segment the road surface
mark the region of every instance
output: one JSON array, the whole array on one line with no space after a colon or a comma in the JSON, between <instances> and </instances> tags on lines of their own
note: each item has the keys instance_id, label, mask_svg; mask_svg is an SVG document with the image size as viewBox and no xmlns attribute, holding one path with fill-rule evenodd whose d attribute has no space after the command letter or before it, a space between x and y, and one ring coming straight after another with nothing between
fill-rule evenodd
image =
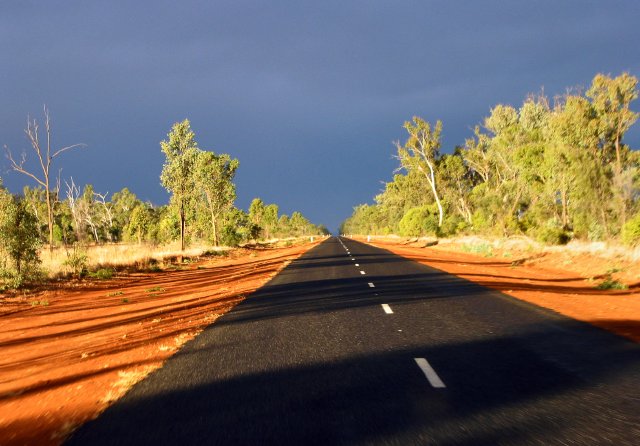
<instances>
[{"instance_id":1,"label":"road surface","mask_svg":"<svg viewBox=\"0 0 640 446\"><path fill-rule=\"evenodd\" d=\"M68 441L68 445L135 444L306 445L313 444L455 445L536 444L543 445L640 444L640 350L639 345L584 323L577 322L371 246L344 238L333 237L307 252L267 284L195 338L165 364L94 421L87 423Z\"/></svg>"}]
</instances>

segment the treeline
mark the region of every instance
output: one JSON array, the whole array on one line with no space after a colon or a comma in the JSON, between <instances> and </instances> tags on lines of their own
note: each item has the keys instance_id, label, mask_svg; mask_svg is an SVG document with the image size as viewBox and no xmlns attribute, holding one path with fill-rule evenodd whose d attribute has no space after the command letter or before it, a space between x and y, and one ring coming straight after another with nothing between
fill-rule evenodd
<instances>
[{"instance_id":1,"label":"treeline","mask_svg":"<svg viewBox=\"0 0 640 446\"><path fill-rule=\"evenodd\" d=\"M624 136L639 116L630 109L630 104L638 97L637 78L626 72L616 78L598 73L585 93L570 93L551 101L543 95L528 96L519 109L506 105L496 105L481 126L476 126L474 135L450 154L440 154L441 121L433 125L416 116L404 125L409 137L404 144L396 143L399 172L375 199L375 204L356 206L352 215L341 226L341 233L366 234L397 234L405 236L448 236L465 233L505 236L524 234L550 244L563 244L572 239L593 240L620 240L630 245L640 244L640 152L632 150L624 143Z\"/></svg>"},{"instance_id":2,"label":"treeline","mask_svg":"<svg viewBox=\"0 0 640 446\"><path fill-rule=\"evenodd\" d=\"M50 181L39 181L36 187L25 186L22 194L12 194L4 187L0 177L0 279L10 279L12 283L21 283L23 278L34 274L39 262L39 248L124 242L137 243L164 244L180 240L182 249L192 242L203 242L213 245L235 246L253 240L327 234L327 228L313 224L298 211L290 215L280 214L277 204L265 204L259 197L253 200L248 212L234 206L236 197L234 177L240 163L228 155L199 149L188 120L174 124L167 138L160 143L166 158L160 178L162 184L171 194L169 205L157 206L141 200L127 188L111 194L97 192L91 184L79 188L72 179L48 188ZM13 169L37 179L48 177L46 160L53 161L55 152L46 148L34 148L37 156L44 161L42 174L26 170L23 163L14 163Z\"/></svg>"}]
</instances>

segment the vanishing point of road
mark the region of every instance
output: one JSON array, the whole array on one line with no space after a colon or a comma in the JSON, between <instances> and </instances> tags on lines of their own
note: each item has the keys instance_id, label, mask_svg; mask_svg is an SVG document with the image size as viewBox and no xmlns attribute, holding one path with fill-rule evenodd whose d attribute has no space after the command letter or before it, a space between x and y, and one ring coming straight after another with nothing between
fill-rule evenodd
<instances>
[{"instance_id":1,"label":"vanishing point of road","mask_svg":"<svg viewBox=\"0 0 640 446\"><path fill-rule=\"evenodd\" d=\"M373 444L396 445L602 445L640 445L640 345L584 323L580 323L355 240L333 237L308 251L259 290L213 324L95 420L86 424L68 441L69 445L344 445Z\"/></svg>"}]
</instances>

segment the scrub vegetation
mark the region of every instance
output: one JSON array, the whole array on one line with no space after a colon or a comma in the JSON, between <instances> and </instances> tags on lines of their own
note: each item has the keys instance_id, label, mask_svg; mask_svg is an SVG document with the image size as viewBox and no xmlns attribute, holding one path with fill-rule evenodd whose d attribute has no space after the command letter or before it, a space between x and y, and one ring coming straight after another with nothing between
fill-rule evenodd
<instances>
[{"instance_id":1,"label":"scrub vegetation","mask_svg":"<svg viewBox=\"0 0 640 446\"><path fill-rule=\"evenodd\" d=\"M45 108L46 145L40 144L37 121L30 119L26 132L39 166L29 171L26 152L19 158L14 157L10 149L4 148L13 170L34 180L35 187L26 186L21 194L12 194L0 183L0 289L16 288L62 272L78 277L89 275L99 279L110 277L113 271L103 266L134 264L149 268L151 260L184 253L191 246L198 247L199 253L272 238L287 238L326 234L327 228L313 224L299 212L281 216L277 204L266 204L259 198L254 199L248 213L234 205L236 197L234 178L240 162L230 156L199 148L188 120L176 123L160 145L166 157L160 177L161 184L172 194L168 205L158 206L141 200L126 187L112 194L96 192L91 184L80 187L71 179L53 181L51 167L53 161L64 152L81 145L68 146L57 150L50 146L51 130L48 112ZM91 265L97 267L94 272L89 271Z\"/></svg>"},{"instance_id":2,"label":"scrub vegetation","mask_svg":"<svg viewBox=\"0 0 640 446\"><path fill-rule=\"evenodd\" d=\"M629 106L638 97L637 78L627 73L614 77L598 74L584 94L569 93L551 100L543 95L528 96L519 109L501 104L494 107L482 125L475 127L474 135L450 154L440 154L441 121L433 125L418 117L403 125L409 136L404 144L396 143L397 155L400 165L398 172L375 199L375 204L359 205L341 227L341 233L378 235L395 234L410 237L474 234L504 237L516 235L527 235L549 245L564 244L573 239L595 241L619 241L631 246L640 245L640 152L629 148L623 141L625 135L639 116Z\"/></svg>"}]
</instances>

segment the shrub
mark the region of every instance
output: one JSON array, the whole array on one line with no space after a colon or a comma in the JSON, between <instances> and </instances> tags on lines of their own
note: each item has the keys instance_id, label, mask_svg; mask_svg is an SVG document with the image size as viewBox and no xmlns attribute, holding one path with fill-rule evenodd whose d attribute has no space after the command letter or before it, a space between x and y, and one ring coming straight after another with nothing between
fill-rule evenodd
<instances>
[{"instance_id":1,"label":"shrub","mask_svg":"<svg viewBox=\"0 0 640 446\"><path fill-rule=\"evenodd\" d=\"M89 275L92 278L102 280L110 279L114 276L114 271L111 269L105 268L101 268L94 272L90 272Z\"/></svg>"},{"instance_id":2,"label":"shrub","mask_svg":"<svg viewBox=\"0 0 640 446\"><path fill-rule=\"evenodd\" d=\"M13 196L2 188L0 183L0 274L10 288L19 288L28 278L33 281L40 276L39 268L40 260L37 254L37 249L40 244L37 227L37 219L27 208L23 200Z\"/></svg>"},{"instance_id":3,"label":"shrub","mask_svg":"<svg viewBox=\"0 0 640 446\"><path fill-rule=\"evenodd\" d=\"M84 251L76 244L74 244L72 250L66 252L67 258L63 263L63 265L69 267L72 273L77 277L82 277L86 273L87 269L88 261L88 257Z\"/></svg>"},{"instance_id":4,"label":"shrub","mask_svg":"<svg viewBox=\"0 0 640 446\"><path fill-rule=\"evenodd\" d=\"M536 238L540 241L546 244L553 245L564 245L568 243L571 239L570 234L565 230L561 228L557 227L550 226L546 226L538 229Z\"/></svg>"},{"instance_id":5,"label":"shrub","mask_svg":"<svg viewBox=\"0 0 640 446\"><path fill-rule=\"evenodd\" d=\"M626 222L622 229L622 233L621 234L623 243L630 246L636 246L640 245L640 212L632 218Z\"/></svg>"},{"instance_id":6,"label":"shrub","mask_svg":"<svg viewBox=\"0 0 640 446\"><path fill-rule=\"evenodd\" d=\"M228 225L222 229L220 236L220 244L224 246L228 246L233 247L238 246L242 242L243 236L236 230L234 226Z\"/></svg>"},{"instance_id":7,"label":"shrub","mask_svg":"<svg viewBox=\"0 0 640 446\"><path fill-rule=\"evenodd\" d=\"M427 235L436 235L438 232L438 219L437 208L434 213L434 205L428 205L409 209L399 222L400 235L410 237L417 237Z\"/></svg>"},{"instance_id":8,"label":"shrub","mask_svg":"<svg viewBox=\"0 0 640 446\"><path fill-rule=\"evenodd\" d=\"M624 290L629 289L627 285L617 280L611 279L613 278L609 275L603 282L599 284L596 288L600 290L611 290L609 289L618 290Z\"/></svg>"}]
</instances>

